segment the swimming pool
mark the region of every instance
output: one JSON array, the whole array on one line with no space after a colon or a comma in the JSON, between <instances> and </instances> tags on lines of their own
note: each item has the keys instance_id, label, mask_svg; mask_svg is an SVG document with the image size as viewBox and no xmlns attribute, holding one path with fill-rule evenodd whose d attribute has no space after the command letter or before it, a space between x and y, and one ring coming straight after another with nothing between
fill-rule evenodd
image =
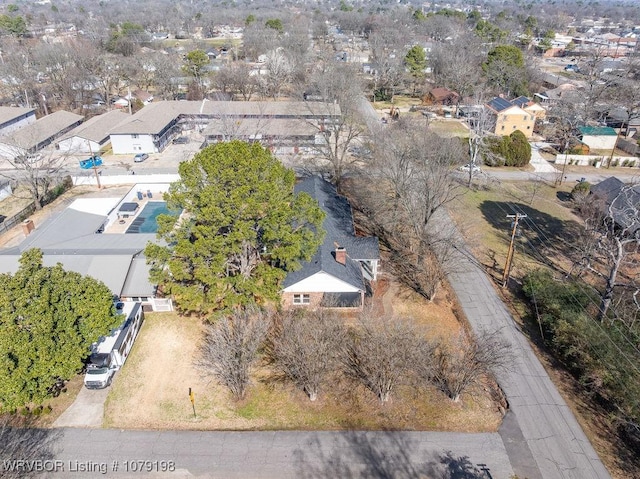
<instances>
[{"instance_id":1,"label":"swimming pool","mask_svg":"<svg viewBox=\"0 0 640 479\"><path fill-rule=\"evenodd\" d=\"M133 221L131 225L126 232L127 234L146 233L156 233L158 228L157 217L163 214L167 215L178 216L182 211L169 210L165 201L149 201L144 207L137 217Z\"/></svg>"}]
</instances>

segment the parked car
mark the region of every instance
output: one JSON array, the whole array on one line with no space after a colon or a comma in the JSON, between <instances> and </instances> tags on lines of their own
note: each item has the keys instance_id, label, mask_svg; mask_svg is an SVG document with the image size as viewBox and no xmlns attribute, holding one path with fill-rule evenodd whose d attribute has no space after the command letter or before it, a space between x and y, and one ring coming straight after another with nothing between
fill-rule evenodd
<instances>
[{"instance_id":1,"label":"parked car","mask_svg":"<svg viewBox=\"0 0 640 479\"><path fill-rule=\"evenodd\" d=\"M135 155L133 161L137 163L145 161L147 158L148 160L149 155L145 153L139 153Z\"/></svg>"},{"instance_id":2,"label":"parked car","mask_svg":"<svg viewBox=\"0 0 640 479\"><path fill-rule=\"evenodd\" d=\"M185 136L181 136L174 138L172 142L174 144L185 144L189 142L189 138Z\"/></svg>"},{"instance_id":3,"label":"parked car","mask_svg":"<svg viewBox=\"0 0 640 479\"><path fill-rule=\"evenodd\" d=\"M580 70L577 64L569 64L564 67L565 72L566 71L572 71L578 73Z\"/></svg>"},{"instance_id":4,"label":"parked car","mask_svg":"<svg viewBox=\"0 0 640 479\"><path fill-rule=\"evenodd\" d=\"M459 169L461 171L468 172L471 170L473 174L474 173L479 173L481 172L481 168L477 165L473 164L465 164L467 165L460 166Z\"/></svg>"},{"instance_id":5,"label":"parked car","mask_svg":"<svg viewBox=\"0 0 640 479\"><path fill-rule=\"evenodd\" d=\"M101 157L97 155L95 155L87 159L83 160L80 161L80 167L83 169L89 169L95 167L101 166L103 163L103 161Z\"/></svg>"}]
</instances>

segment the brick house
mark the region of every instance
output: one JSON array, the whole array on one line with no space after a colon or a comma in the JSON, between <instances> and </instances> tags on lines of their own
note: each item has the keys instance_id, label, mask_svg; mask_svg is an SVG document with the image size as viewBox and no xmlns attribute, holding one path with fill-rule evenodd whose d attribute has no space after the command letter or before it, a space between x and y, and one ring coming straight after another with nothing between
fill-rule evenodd
<instances>
[{"instance_id":1,"label":"brick house","mask_svg":"<svg viewBox=\"0 0 640 479\"><path fill-rule=\"evenodd\" d=\"M299 270L289 273L283 282L282 303L285 309L296 307L321 307L362 308L367 288L367 281L376 281L380 255L377 237L356 237L350 204L345 198L337 194L335 187L317 176L312 176L298 183L295 188L296 192L306 192L315 199L326 214L323 226L326 233L324 241L312 259L303 263Z\"/></svg>"}]
</instances>

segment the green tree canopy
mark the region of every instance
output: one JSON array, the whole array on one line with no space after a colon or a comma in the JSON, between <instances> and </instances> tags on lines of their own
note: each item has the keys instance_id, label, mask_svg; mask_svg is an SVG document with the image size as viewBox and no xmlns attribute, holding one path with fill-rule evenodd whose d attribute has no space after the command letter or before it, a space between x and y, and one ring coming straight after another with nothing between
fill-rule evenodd
<instances>
[{"instance_id":1,"label":"green tree canopy","mask_svg":"<svg viewBox=\"0 0 640 479\"><path fill-rule=\"evenodd\" d=\"M481 18L476 24L474 32L482 39L488 42L498 42L502 40L507 37L507 32L494 25L488 21Z\"/></svg>"},{"instance_id":2,"label":"green tree canopy","mask_svg":"<svg viewBox=\"0 0 640 479\"><path fill-rule=\"evenodd\" d=\"M190 51L187 55L186 54L185 63L182 67L183 72L188 75L192 76L199 82L203 75L205 66L209 64L210 60L208 56L205 51L198 49Z\"/></svg>"},{"instance_id":3,"label":"green tree canopy","mask_svg":"<svg viewBox=\"0 0 640 479\"><path fill-rule=\"evenodd\" d=\"M227 312L235 307L279 301L280 283L287 273L298 268L301 260L310 260L323 239L322 222L325 214L308 194L293 194L295 175L261 145L232 141L207 147L179 167L180 180L172 185L165 196L171 208L182 208L185 212L182 217L160 216L158 235L167 245L150 243L144 251L151 266L151 278L168 294L172 294L180 310L204 314L216 311Z\"/></svg>"},{"instance_id":4,"label":"green tree canopy","mask_svg":"<svg viewBox=\"0 0 640 479\"><path fill-rule=\"evenodd\" d=\"M48 396L50 390L58 379L68 380L81 369L88 355L91 344L107 333L121 321L115 314L112 294L108 287L95 279L64 270L60 264L53 267L43 267L41 250L31 249L22 254L18 271L14 274L0 274L0 410L11 410L31 402L40 402Z\"/></svg>"},{"instance_id":5,"label":"green tree canopy","mask_svg":"<svg viewBox=\"0 0 640 479\"><path fill-rule=\"evenodd\" d=\"M416 78L420 78L424 76L424 70L426 69L427 65L426 55L424 49L418 45L414 45L408 52L405 57L405 65L407 66L412 77Z\"/></svg>"},{"instance_id":6,"label":"green tree canopy","mask_svg":"<svg viewBox=\"0 0 640 479\"><path fill-rule=\"evenodd\" d=\"M514 96L527 95L526 73L523 53L519 48L513 45L498 45L488 52L487 60L482 65L483 70L487 76L488 82L509 94Z\"/></svg>"},{"instance_id":7,"label":"green tree canopy","mask_svg":"<svg viewBox=\"0 0 640 479\"><path fill-rule=\"evenodd\" d=\"M282 22L280 19L269 19L265 21L265 26L272 29L278 31L276 32L281 33L285 30L284 29Z\"/></svg>"},{"instance_id":8,"label":"green tree canopy","mask_svg":"<svg viewBox=\"0 0 640 479\"><path fill-rule=\"evenodd\" d=\"M14 17L2 14L0 17L0 30L3 30L10 34L15 36L20 37L25 35L27 31L27 25L25 19L21 16L16 16Z\"/></svg>"}]
</instances>

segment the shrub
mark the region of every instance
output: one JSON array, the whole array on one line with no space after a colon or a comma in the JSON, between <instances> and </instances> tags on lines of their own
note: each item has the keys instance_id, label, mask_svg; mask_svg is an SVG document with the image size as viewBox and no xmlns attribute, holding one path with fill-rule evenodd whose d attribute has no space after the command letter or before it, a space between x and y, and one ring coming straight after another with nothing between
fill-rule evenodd
<instances>
[{"instance_id":1,"label":"shrub","mask_svg":"<svg viewBox=\"0 0 640 479\"><path fill-rule=\"evenodd\" d=\"M527 165L530 161L531 157L531 147L525 135L521 131L517 130L510 135L492 139L489 143L489 149L497 158L491 158L489 163L493 166L503 166L501 165L520 167Z\"/></svg>"},{"instance_id":2,"label":"shrub","mask_svg":"<svg viewBox=\"0 0 640 479\"><path fill-rule=\"evenodd\" d=\"M590 192L590 183L586 181L582 181L577 183L574 187L571 192L571 198L576 201L580 201L584 199Z\"/></svg>"}]
</instances>

